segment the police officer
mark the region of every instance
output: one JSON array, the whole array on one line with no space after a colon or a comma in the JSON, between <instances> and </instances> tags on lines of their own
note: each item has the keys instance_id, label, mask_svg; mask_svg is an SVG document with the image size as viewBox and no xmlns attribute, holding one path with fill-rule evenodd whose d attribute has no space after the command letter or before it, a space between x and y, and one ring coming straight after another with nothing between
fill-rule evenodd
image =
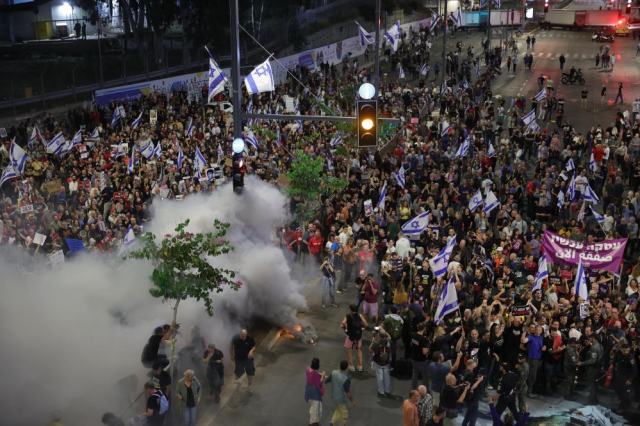
<instances>
[{"instance_id":1,"label":"police officer","mask_svg":"<svg viewBox=\"0 0 640 426\"><path fill-rule=\"evenodd\" d=\"M582 366L587 367L586 372L586 378L589 390L589 404L598 404L597 393L597 379L599 378L601 367L601 362L603 355L603 348L595 334L591 334L589 338L590 346L587 353L587 359L584 361L578 361L576 366Z\"/></svg>"},{"instance_id":2,"label":"police officer","mask_svg":"<svg viewBox=\"0 0 640 426\"><path fill-rule=\"evenodd\" d=\"M499 395L498 403L495 408L500 416L508 407L516 421L521 417L516 406L516 391L518 378L516 374L510 371L508 364L504 362L500 364L499 369L502 377L497 391Z\"/></svg>"},{"instance_id":3,"label":"police officer","mask_svg":"<svg viewBox=\"0 0 640 426\"><path fill-rule=\"evenodd\" d=\"M572 401L576 399L573 395L576 371L576 367L579 359L579 351L580 345L578 339L574 337L570 338L568 347L566 348L564 361L563 365L565 377L564 390L564 399Z\"/></svg>"},{"instance_id":4,"label":"police officer","mask_svg":"<svg viewBox=\"0 0 640 426\"><path fill-rule=\"evenodd\" d=\"M614 388L620 400L619 409L623 410L628 408L630 404L630 396L631 386L638 373L638 369L634 357L631 353L630 349L630 345L625 343L621 346L620 350L615 352L612 365L614 376Z\"/></svg>"},{"instance_id":5,"label":"police officer","mask_svg":"<svg viewBox=\"0 0 640 426\"><path fill-rule=\"evenodd\" d=\"M517 359L518 360L516 366L515 366L517 374L516 397L517 397L518 409L521 414L525 412L526 406L526 396L528 392L528 387L527 382L529 374L529 366L527 362L526 354L520 353Z\"/></svg>"}]
</instances>

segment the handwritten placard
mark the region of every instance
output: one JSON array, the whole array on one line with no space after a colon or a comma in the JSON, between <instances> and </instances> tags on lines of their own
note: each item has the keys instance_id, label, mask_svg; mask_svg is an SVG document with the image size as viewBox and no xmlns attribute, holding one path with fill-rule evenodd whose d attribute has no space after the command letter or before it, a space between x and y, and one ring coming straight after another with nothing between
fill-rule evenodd
<instances>
[{"instance_id":1,"label":"handwritten placard","mask_svg":"<svg viewBox=\"0 0 640 426\"><path fill-rule=\"evenodd\" d=\"M48 256L52 269L57 269L61 268L65 261L64 254L62 250L58 250Z\"/></svg>"},{"instance_id":2,"label":"handwritten placard","mask_svg":"<svg viewBox=\"0 0 640 426\"><path fill-rule=\"evenodd\" d=\"M24 205L20 207L20 213L23 214L29 213L34 211L34 208L32 204L28 204L30 205Z\"/></svg>"}]
</instances>

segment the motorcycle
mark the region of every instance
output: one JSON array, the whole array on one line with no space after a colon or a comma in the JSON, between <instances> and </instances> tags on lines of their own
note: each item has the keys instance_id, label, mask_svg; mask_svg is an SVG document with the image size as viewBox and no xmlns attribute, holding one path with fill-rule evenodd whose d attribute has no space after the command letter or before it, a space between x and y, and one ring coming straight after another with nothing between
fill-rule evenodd
<instances>
[{"instance_id":1,"label":"motorcycle","mask_svg":"<svg viewBox=\"0 0 640 426\"><path fill-rule=\"evenodd\" d=\"M592 37L592 41L599 42L614 42L615 38L614 35L608 35L601 32L597 32L599 33L593 33Z\"/></svg>"},{"instance_id":2,"label":"motorcycle","mask_svg":"<svg viewBox=\"0 0 640 426\"><path fill-rule=\"evenodd\" d=\"M572 78L571 78L569 73L562 73L561 82L564 84L572 84L577 82L581 85L585 85L585 80L582 74L577 74Z\"/></svg>"}]
</instances>

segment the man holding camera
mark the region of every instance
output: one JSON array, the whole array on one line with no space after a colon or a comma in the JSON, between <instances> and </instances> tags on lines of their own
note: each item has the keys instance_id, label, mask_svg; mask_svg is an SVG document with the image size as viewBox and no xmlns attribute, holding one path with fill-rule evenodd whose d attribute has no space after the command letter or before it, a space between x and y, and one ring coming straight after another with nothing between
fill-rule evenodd
<instances>
[{"instance_id":1,"label":"man holding camera","mask_svg":"<svg viewBox=\"0 0 640 426\"><path fill-rule=\"evenodd\" d=\"M375 326L374 331L374 338L369 348L369 349L373 355L373 361L372 363L376 373L376 378L379 396L391 396L391 375L390 377L391 347L390 336L385 330Z\"/></svg>"}]
</instances>

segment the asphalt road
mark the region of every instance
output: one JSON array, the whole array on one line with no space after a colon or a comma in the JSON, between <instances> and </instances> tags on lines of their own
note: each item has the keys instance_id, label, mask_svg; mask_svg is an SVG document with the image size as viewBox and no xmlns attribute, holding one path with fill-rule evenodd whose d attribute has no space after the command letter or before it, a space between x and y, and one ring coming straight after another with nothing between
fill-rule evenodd
<instances>
[{"instance_id":1,"label":"asphalt road","mask_svg":"<svg viewBox=\"0 0 640 426\"><path fill-rule=\"evenodd\" d=\"M604 0L575 0L563 9L566 10L593 10L606 9L607 2Z\"/></svg>"}]
</instances>

